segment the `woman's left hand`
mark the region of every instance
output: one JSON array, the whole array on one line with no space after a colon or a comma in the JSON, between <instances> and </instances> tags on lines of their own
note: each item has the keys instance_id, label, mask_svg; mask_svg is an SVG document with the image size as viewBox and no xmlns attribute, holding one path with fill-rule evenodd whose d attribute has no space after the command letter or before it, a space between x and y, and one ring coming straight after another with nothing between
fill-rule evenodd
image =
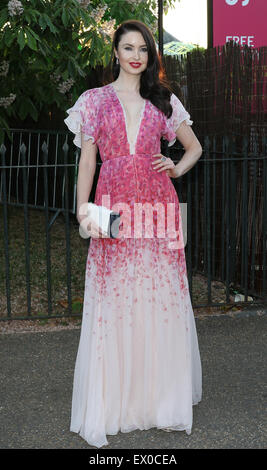
<instances>
[{"instance_id":1,"label":"woman's left hand","mask_svg":"<svg viewBox=\"0 0 267 470\"><path fill-rule=\"evenodd\" d=\"M153 170L154 169L158 172L165 171L167 175L173 178L177 178L179 176L178 173L177 168L173 161L172 162L171 158L166 157L164 161L161 160L162 157L165 157L162 154L156 154L151 157L155 158L155 161L152 161Z\"/></svg>"}]
</instances>

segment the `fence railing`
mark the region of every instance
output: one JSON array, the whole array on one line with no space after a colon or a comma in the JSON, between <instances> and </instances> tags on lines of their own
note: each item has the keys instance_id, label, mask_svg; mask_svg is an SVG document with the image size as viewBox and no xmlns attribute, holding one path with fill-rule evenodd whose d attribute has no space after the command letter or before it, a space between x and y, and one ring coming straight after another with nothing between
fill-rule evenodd
<instances>
[{"instance_id":1,"label":"fence railing","mask_svg":"<svg viewBox=\"0 0 267 470\"><path fill-rule=\"evenodd\" d=\"M65 169L66 165L69 166L69 177L73 183L70 188L69 199L69 209L71 213L75 213L76 199L76 184L78 168L79 150L72 144L73 136L65 131L50 131L11 129L11 140L5 139L6 155L7 161L6 174L8 190L6 196L8 204L14 205L19 205L23 204L23 171L27 170L28 190L27 188L28 206L41 210L45 204L43 196L45 190L44 183L44 177L42 169L47 168L47 176L49 183L48 206L49 210L61 210L64 206L65 180L66 174ZM67 161L64 160L65 156L63 148L64 142L71 146ZM3 193L0 185L0 202ZM46 147L46 151L41 148L44 143Z\"/></svg>"},{"instance_id":2,"label":"fence railing","mask_svg":"<svg viewBox=\"0 0 267 470\"><path fill-rule=\"evenodd\" d=\"M35 131L18 131L12 131L14 137L1 146L0 212L2 245L0 249L0 320L46 318L80 315L82 310L86 256L90 239L81 239L75 214L76 200L76 187L80 152L72 144L73 134ZM207 136L202 139L203 154L197 164L183 177L172 181L181 203L187 203L187 242L185 248L189 284L193 307L200 308L236 305L236 298L244 299L243 304L258 305L267 304L267 152L265 137L261 147L264 151L258 154L256 145L252 151L245 136L242 142L242 148L237 148L234 136ZM170 155L176 164L183 153L183 149L178 143L170 149ZM101 161L98 157L97 171L90 198L93 202Z\"/></svg>"}]
</instances>

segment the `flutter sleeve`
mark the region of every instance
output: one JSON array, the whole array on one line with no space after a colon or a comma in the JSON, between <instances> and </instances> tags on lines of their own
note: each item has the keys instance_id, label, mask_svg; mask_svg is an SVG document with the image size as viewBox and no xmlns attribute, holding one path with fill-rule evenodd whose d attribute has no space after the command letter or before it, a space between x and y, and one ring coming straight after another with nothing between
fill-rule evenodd
<instances>
[{"instance_id":1,"label":"flutter sleeve","mask_svg":"<svg viewBox=\"0 0 267 470\"><path fill-rule=\"evenodd\" d=\"M164 121L164 125L162 137L169 141L168 146L173 145L177 139L176 132L182 122L185 121L187 125L192 126L193 122L190 118L190 114L186 110L181 102L173 92L171 96L170 102L173 108L172 114L170 118L165 117Z\"/></svg>"},{"instance_id":2,"label":"flutter sleeve","mask_svg":"<svg viewBox=\"0 0 267 470\"><path fill-rule=\"evenodd\" d=\"M92 88L82 93L72 107L66 110L67 114L69 115L64 121L70 131L74 133L75 135L73 142L77 147L81 148L81 132L85 133L84 134L84 139L87 140L92 139L93 143L97 143L98 133L98 112L96 100L95 100L93 95Z\"/></svg>"}]
</instances>

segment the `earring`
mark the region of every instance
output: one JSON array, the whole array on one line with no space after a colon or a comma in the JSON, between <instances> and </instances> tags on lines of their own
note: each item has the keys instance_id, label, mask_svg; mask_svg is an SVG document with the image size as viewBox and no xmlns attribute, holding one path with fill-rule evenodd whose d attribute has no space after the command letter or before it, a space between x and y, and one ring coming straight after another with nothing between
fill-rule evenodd
<instances>
[{"instance_id":1,"label":"earring","mask_svg":"<svg viewBox=\"0 0 267 470\"><path fill-rule=\"evenodd\" d=\"M119 60L117 56L116 61L117 66L119 64Z\"/></svg>"}]
</instances>

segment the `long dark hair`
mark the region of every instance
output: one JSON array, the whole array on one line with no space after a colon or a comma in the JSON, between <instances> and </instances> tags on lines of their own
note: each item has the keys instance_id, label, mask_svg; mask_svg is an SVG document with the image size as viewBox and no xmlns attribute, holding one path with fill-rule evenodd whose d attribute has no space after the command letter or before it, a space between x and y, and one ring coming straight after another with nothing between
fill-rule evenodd
<instances>
[{"instance_id":1,"label":"long dark hair","mask_svg":"<svg viewBox=\"0 0 267 470\"><path fill-rule=\"evenodd\" d=\"M172 90L165 73L161 58L157 51L154 38L149 28L142 22L138 20L126 20L117 29L114 34L112 44L112 54L110 62L104 74L104 82L111 82L116 80L119 75L120 69L120 65L116 63L116 59L114 49L118 50L118 47L122 34L132 31L137 31L141 33L147 46L148 52L148 59L147 68L142 72L140 82L140 95L145 99L149 100L169 118L172 114L172 108L170 101Z\"/></svg>"}]
</instances>

